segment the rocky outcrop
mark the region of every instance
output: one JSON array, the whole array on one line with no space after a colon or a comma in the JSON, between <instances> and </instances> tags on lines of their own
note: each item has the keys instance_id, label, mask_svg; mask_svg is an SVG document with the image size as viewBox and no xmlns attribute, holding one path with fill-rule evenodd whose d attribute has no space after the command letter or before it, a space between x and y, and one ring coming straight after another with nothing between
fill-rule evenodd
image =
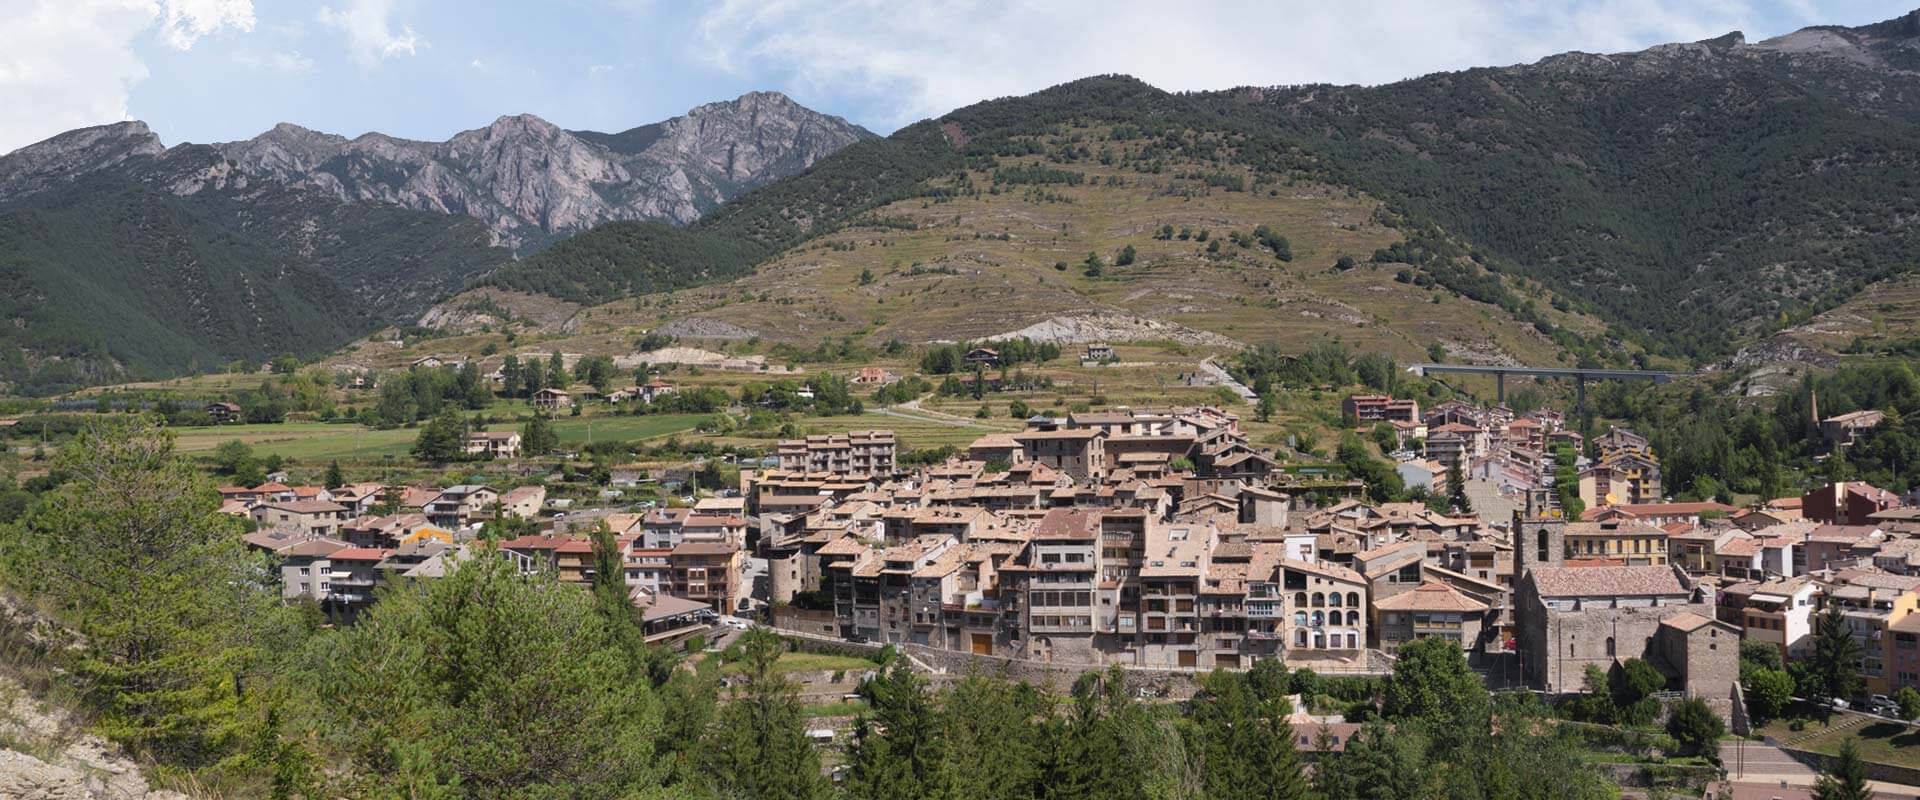
<instances>
[{"instance_id":1,"label":"rocky outcrop","mask_svg":"<svg viewBox=\"0 0 1920 800\"><path fill-rule=\"evenodd\" d=\"M1148 340L1164 340L1190 345L1240 349L1246 345L1226 336L1158 320L1115 313L1092 312L1083 314L1052 317L1020 329L989 337L993 339L1027 338L1037 342L1050 342L1060 344L1081 344L1093 342L1126 342Z\"/></svg>"},{"instance_id":2,"label":"rocky outcrop","mask_svg":"<svg viewBox=\"0 0 1920 800\"><path fill-rule=\"evenodd\" d=\"M22 196L111 167L135 156L157 154L165 150L158 137L142 122L132 121L73 130L0 156L0 201Z\"/></svg>"},{"instance_id":3,"label":"rocky outcrop","mask_svg":"<svg viewBox=\"0 0 1920 800\"><path fill-rule=\"evenodd\" d=\"M739 193L806 168L824 156L871 134L843 119L816 113L779 93L761 92L695 108L684 116L614 134L565 130L534 115L503 116L484 128L461 132L445 142L410 141L375 133L351 139L283 124L250 140L216 145L243 173L324 190L344 200L385 202L417 209L472 216L488 225L501 243L523 250L606 221L642 219L686 224Z\"/></svg>"}]
</instances>

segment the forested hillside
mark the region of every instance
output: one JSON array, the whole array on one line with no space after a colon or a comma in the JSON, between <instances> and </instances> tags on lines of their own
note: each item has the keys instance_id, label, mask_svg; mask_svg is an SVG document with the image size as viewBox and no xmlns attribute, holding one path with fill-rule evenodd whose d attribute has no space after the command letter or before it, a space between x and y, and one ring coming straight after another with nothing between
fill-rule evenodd
<instances>
[{"instance_id":1,"label":"forested hillside","mask_svg":"<svg viewBox=\"0 0 1920 800\"><path fill-rule=\"evenodd\" d=\"M633 235L617 225L580 237L573 248L519 264L491 280L586 303L736 277L782 249L841 229L867 211L907 197L940 198L940 178L961 167L991 170L997 159L1035 154L1034 135L1116 126L1155 143L1131 160L1138 167L1198 162L1219 175L1185 175L1227 190L1227 172L1244 171L1241 188L1273 193L1304 179L1354 189L1387 201L1386 221L1403 231L1404 243L1371 255L1373 261L1407 266L1402 277L1503 307L1525 323L1540 321L1540 306L1515 291L1537 282L1555 308L1590 311L1612 324L1611 337L1697 364L1723 357L1740 343L1806 318L1920 262L1920 199L1920 78L1902 68L1920 37L1920 15L1856 29L1819 28L1752 45L1737 36L1614 56L1566 54L1530 65L1439 74L1379 87L1308 86L1174 95L1124 77L1090 78L1022 97L984 102L842 151L800 175L742 196L690 229L688 241ZM1090 142L1085 152L1045 152L1048 163L1112 159ZM756 246L722 251L718 242L744 239Z\"/></svg>"},{"instance_id":2,"label":"forested hillside","mask_svg":"<svg viewBox=\"0 0 1920 800\"><path fill-rule=\"evenodd\" d=\"M257 363L278 354L317 355L380 326L407 319L472 278L507 260L505 252L489 247L487 231L473 220L383 206L343 204L316 193L236 179L211 148L185 147L144 156L0 206L0 317L12 322L0 328L0 387L19 393L43 394L95 383L215 369L236 358Z\"/></svg>"},{"instance_id":3,"label":"forested hillside","mask_svg":"<svg viewBox=\"0 0 1920 800\"><path fill-rule=\"evenodd\" d=\"M1539 279L1656 350L1694 358L1723 356L1736 342L1818 312L1872 283L1911 268L1920 255L1920 230L1907 222L1920 210L1920 130L1911 109L1920 79L1873 59L1870 34L1838 30L1828 51L1789 51L1776 44L1745 45L1737 36L1610 57L1569 54L1524 67L1475 69L1371 88L1317 87L1236 93L1239 100L1325 158L1326 171L1353 185L1393 199L1407 213L1439 223L1482 250L1503 270Z\"/></svg>"}]
</instances>

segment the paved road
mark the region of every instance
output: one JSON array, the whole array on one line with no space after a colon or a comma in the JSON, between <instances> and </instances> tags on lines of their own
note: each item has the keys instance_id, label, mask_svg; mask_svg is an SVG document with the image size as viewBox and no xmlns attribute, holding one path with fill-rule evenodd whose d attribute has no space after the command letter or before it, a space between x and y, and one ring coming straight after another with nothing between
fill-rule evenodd
<instances>
[{"instance_id":1,"label":"paved road","mask_svg":"<svg viewBox=\"0 0 1920 800\"><path fill-rule=\"evenodd\" d=\"M1236 381L1227 370L1215 363L1211 356L1201 361L1200 368L1214 377L1220 384L1227 386L1249 404L1256 403L1259 399L1257 394L1248 387Z\"/></svg>"},{"instance_id":2,"label":"paved road","mask_svg":"<svg viewBox=\"0 0 1920 800\"><path fill-rule=\"evenodd\" d=\"M919 398L893 407L877 408L868 409L870 412L909 420L960 427L966 427L1000 432L1002 428L981 424L976 420L921 407Z\"/></svg>"}]
</instances>

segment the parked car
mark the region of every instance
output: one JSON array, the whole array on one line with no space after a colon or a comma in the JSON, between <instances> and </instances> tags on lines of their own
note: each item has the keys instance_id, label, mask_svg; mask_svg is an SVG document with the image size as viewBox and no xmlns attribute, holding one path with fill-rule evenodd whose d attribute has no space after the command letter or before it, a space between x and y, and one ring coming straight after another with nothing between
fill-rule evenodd
<instances>
[{"instance_id":1,"label":"parked car","mask_svg":"<svg viewBox=\"0 0 1920 800\"><path fill-rule=\"evenodd\" d=\"M869 638L863 634L855 632L847 635L846 640L851 643L862 644L869 642Z\"/></svg>"}]
</instances>

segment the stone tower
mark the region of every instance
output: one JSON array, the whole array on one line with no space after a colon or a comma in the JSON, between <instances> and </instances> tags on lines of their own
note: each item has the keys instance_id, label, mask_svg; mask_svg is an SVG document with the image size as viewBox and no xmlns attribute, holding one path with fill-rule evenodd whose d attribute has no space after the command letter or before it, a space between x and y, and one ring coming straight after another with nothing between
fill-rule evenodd
<instances>
[{"instance_id":1,"label":"stone tower","mask_svg":"<svg viewBox=\"0 0 1920 800\"><path fill-rule=\"evenodd\" d=\"M1566 553L1565 536L1566 519L1559 517L1534 517L1516 511L1512 522L1513 568L1513 585L1517 586L1530 568L1540 565L1558 566L1564 562Z\"/></svg>"}]
</instances>

